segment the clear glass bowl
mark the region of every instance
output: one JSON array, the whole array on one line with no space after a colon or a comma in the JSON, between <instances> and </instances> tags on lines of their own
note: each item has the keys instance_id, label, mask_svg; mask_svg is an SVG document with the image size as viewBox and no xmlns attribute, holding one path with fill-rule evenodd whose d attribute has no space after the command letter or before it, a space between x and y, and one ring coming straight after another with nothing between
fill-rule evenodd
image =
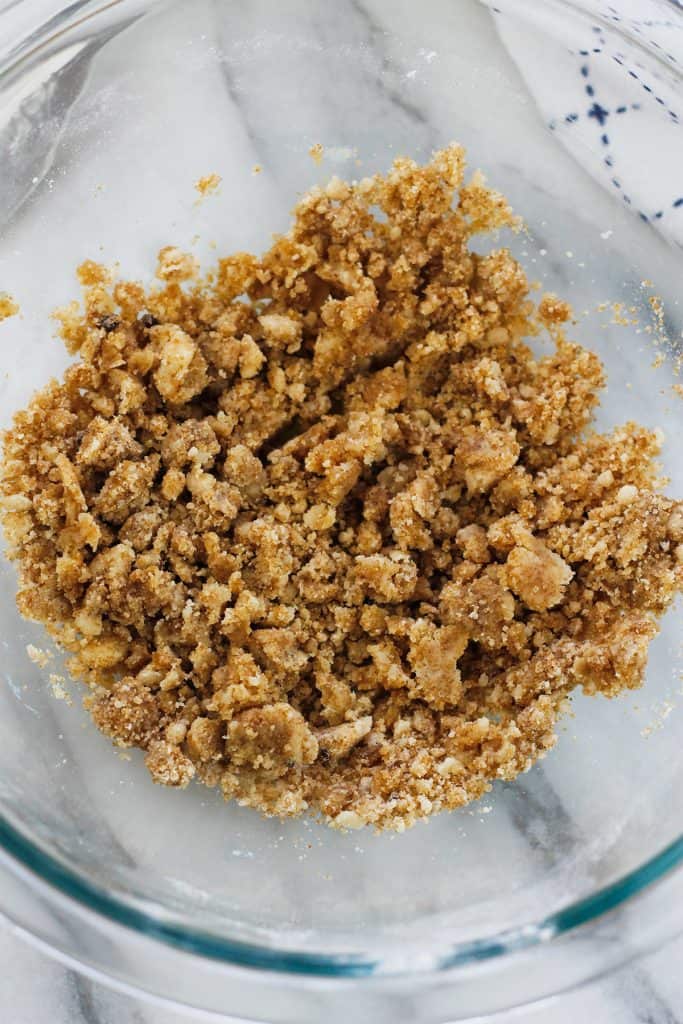
<instances>
[{"instance_id":1,"label":"clear glass bowl","mask_svg":"<svg viewBox=\"0 0 683 1024\"><path fill-rule=\"evenodd\" d=\"M582 316L574 334L603 357L610 382L598 419L602 427L631 418L664 428L671 493L683 497L683 402L672 395L672 354L656 369L646 279L664 302L672 348L680 344L681 221L666 171L682 161L682 75L660 32L588 3L357 0L325 6L312 0L200 0L170 3L82 0L54 15L54 4L26 1L0 4L0 285L20 301L23 315L0 326L2 422L67 361L48 324L50 310L77 295L74 267L86 257L119 262L127 275L149 278L157 250L168 242L195 249L205 263L236 249L264 249L273 230L285 229L295 196L316 180L384 170L398 153L425 159L432 149L457 138L526 219L529 235L511 243L533 277L570 299ZM197 786L181 794L153 786L137 755L124 760L90 724L73 683L74 707L54 698L48 674L29 659L25 645L45 646L41 629L23 623L15 609L13 569L0 565L0 739L0 905L13 922L59 954L117 983L207 1010L271 1022L346 1021L350 1005L361 1019L421 1022L466 1019L572 987L657 943L683 926L683 710L674 706L681 687L680 610L671 611L652 649L645 689L611 702L577 696L556 749L542 765L467 810L439 817L403 835L339 834L307 821L267 821ZM612 310L595 313L596 305L615 301L636 309L642 328L612 324ZM223 177L221 191L197 205L193 182L212 171ZM659 4L660 21L683 33L682 15L673 3ZM318 141L325 147L321 167L308 154Z\"/></svg>"}]
</instances>

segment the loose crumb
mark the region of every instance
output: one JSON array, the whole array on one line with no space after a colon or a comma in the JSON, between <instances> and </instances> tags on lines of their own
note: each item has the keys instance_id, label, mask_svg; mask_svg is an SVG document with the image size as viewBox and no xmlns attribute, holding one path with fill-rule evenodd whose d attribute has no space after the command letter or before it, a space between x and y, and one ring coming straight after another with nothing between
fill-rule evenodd
<instances>
[{"instance_id":1,"label":"loose crumb","mask_svg":"<svg viewBox=\"0 0 683 1024\"><path fill-rule=\"evenodd\" d=\"M20 310L19 304L8 293L0 292L0 322L18 314Z\"/></svg>"},{"instance_id":2,"label":"loose crumb","mask_svg":"<svg viewBox=\"0 0 683 1024\"><path fill-rule=\"evenodd\" d=\"M55 673L49 673L49 681L54 699L63 700L71 706L73 702L71 697L64 685L66 681L63 676Z\"/></svg>"},{"instance_id":3,"label":"loose crumb","mask_svg":"<svg viewBox=\"0 0 683 1024\"><path fill-rule=\"evenodd\" d=\"M41 668L45 668L52 657L51 652L40 649L29 643L26 647L27 653L31 661L36 664Z\"/></svg>"},{"instance_id":4,"label":"loose crumb","mask_svg":"<svg viewBox=\"0 0 683 1024\"><path fill-rule=\"evenodd\" d=\"M666 720L675 709L675 705L670 701L665 700L660 705L653 708L653 712L655 716L652 722L641 730L641 736L646 739L655 732L662 729Z\"/></svg>"},{"instance_id":5,"label":"loose crumb","mask_svg":"<svg viewBox=\"0 0 683 1024\"><path fill-rule=\"evenodd\" d=\"M201 280L194 259L172 246L160 252L157 287L116 280L94 262L80 267L85 309L72 305L56 313L67 350L81 360L36 395L4 437L2 522L20 577L18 606L71 653L70 671L90 687L87 702L96 724L120 747L141 747L154 781L181 788L196 778L249 806L280 817L313 812L339 828L403 829L433 813L478 799L499 779L512 780L550 750L573 688L609 696L640 686L658 620L683 585L683 504L663 495L655 466L662 436L631 421L603 435L589 430L605 377L598 357L565 336L573 312L565 301L547 294L535 306L523 268L499 243L479 254L468 246L472 235L520 225L505 200L476 173L466 184L463 150L454 144L423 167L400 157L387 175L313 188L297 205L292 226L261 258L241 252L220 260L216 271ZM525 339L547 329L555 350L536 359Z\"/></svg>"},{"instance_id":6,"label":"loose crumb","mask_svg":"<svg viewBox=\"0 0 683 1024\"><path fill-rule=\"evenodd\" d=\"M321 143L315 143L309 150L309 154L318 167L322 162L324 154L324 148Z\"/></svg>"},{"instance_id":7,"label":"loose crumb","mask_svg":"<svg viewBox=\"0 0 683 1024\"><path fill-rule=\"evenodd\" d=\"M202 177L195 183L194 188L200 193L200 197L205 197L217 191L222 181L221 176L214 172Z\"/></svg>"}]
</instances>

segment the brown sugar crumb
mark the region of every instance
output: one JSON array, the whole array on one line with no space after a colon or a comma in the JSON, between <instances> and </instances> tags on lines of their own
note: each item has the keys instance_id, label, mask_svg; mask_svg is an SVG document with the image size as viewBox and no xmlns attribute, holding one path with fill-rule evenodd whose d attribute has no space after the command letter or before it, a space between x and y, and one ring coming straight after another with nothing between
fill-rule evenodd
<instances>
[{"instance_id":1,"label":"brown sugar crumb","mask_svg":"<svg viewBox=\"0 0 683 1024\"><path fill-rule=\"evenodd\" d=\"M550 549L541 541L528 535L508 553L505 565L505 573L510 589L532 610L542 612L561 603L564 596L566 587L573 575L572 569L559 555Z\"/></svg>"},{"instance_id":2,"label":"brown sugar crumb","mask_svg":"<svg viewBox=\"0 0 683 1024\"><path fill-rule=\"evenodd\" d=\"M62 675L55 673L50 673L49 676L50 687L54 698L58 700L63 700L70 705L73 703L70 695L63 685L66 681Z\"/></svg>"},{"instance_id":3,"label":"brown sugar crumb","mask_svg":"<svg viewBox=\"0 0 683 1024\"><path fill-rule=\"evenodd\" d=\"M20 310L19 304L8 293L0 292L0 322L18 314Z\"/></svg>"},{"instance_id":4,"label":"brown sugar crumb","mask_svg":"<svg viewBox=\"0 0 683 1024\"><path fill-rule=\"evenodd\" d=\"M519 225L504 199L477 174L466 183L464 152L454 144L422 167L400 157L386 176L315 187L298 202L291 228L261 257L236 252L202 280L194 258L170 245L160 252L155 287L116 281L96 262L83 263L84 309L73 304L56 314L65 346L80 359L18 414L4 440L2 522L20 577L18 605L71 653L70 670L88 684L92 719L119 747L141 746L154 781L181 788L194 777L269 815L316 813L338 827L404 828L432 813L461 806L487 792L496 779L513 779L551 749L573 688L609 696L641 685L650 643L661 616L683 585L683 505L663 495L654 463L663 437L632 422L603 435L588 431L605 377L598 358L565 336L573 312L564 300L546 294L535 307L524 271L505 247L469 248L471 235ZM537 359L524 340L547 329L555 350Z\"/></svg>"},{"instance_id":5,"label":"brown sugar crumb","mask_svg":"<svg viewBox=\"0 0 683 1024\"><path fill-rule=\"evenodd\" d=\"M542 296L538 309L538 314L541 321L548 327L553 324L561 324L572 319L572 307L565 301L560 299L555 295L550 292Z\"/></svg>"},{"instance_id":6,"label":"brown sugar crumb","mask_svg":"<svg viewBox=\"0 0 683 1024\"><path fill-rule=\"evenodd\" d=\"M309 150L309 154L313 160L316 165L320 166L324 155L324 148L322 144L318 142L313 145Z\"/></svg>"},{"instance_id":7,"label":"brown sugar crumb","mask_svg":"<svg viewBox=\"0 0 683 1024\"><path fill-rule=\"evenodd\" d=\"M200 177L194 185L195 190L200 194L201 199L217 191L222 181L221 176L214 172L210 174Z\"/></svg>"},{"instance_id":8,"label":"brown sugar crumb","mask_svg":"<svg viewBox=\"0 0 683 1024\"><path fill-rule=\"evenodd\" d=\"M145 763L154 781L171 787L185 788L194 776L196 771L194 763L176 744L163 740L154 740L149 745L145 758Z\"/></svg>"},{"instance_id":9,"label":"brown sugar crumb","mask_svg":"<svg viewBox=\"0 0 683 1024\"><path fill-rule=\"evenodd\" d=\"M38 648L31 644L26 645L26 651L31 661L43 670L52 658L51 652Z\"/></svg>"}]
</instances>

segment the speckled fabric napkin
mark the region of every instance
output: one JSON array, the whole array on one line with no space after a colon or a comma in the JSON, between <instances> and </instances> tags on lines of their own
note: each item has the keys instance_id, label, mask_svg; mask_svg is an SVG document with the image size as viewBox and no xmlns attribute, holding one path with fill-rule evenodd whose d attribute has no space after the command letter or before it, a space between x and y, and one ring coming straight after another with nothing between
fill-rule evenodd
<instances>
[{"instance_id":1,"label":"speckled fabric napkin","mask_svg":"<svg viewBox=\"0 0 683 1024\"><path fill-rule=\"evenodd\" d=\"M575 4L590 13L583 25L570 27L571 36L549 44L547 33L531 33L509 10L520 5L491 2L501 37L551 129L595 179L616 192L633 211L678 246L683 246L683 86L677 76L683 75L683 4L670 0L616 0L612 3L581 1ZM605 31L609 24L616 32Z\"/></svg>"}]
</instances>

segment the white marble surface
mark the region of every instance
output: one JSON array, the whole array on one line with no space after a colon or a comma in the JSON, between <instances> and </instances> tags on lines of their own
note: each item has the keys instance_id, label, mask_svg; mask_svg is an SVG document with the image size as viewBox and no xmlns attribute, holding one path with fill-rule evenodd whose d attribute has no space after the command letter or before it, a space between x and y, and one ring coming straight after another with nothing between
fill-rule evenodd
<instances>
[{"instance_id":1,"label":"white marble surface","mask_svg":"<svg viewBox=\"0 0 683 1024\"><path fill-rule=\"evenodd\" d=\"M219 1018L152 1005L146 1001L113 991L70 970L30 946L4 924L0 924L0 1021L7 1024L190 1024ZM530 1007L486 1018L499 1024L683 1024L683 941L682 937L661 950L585 988ZM357 1020L349 1006L349 1020Z\"/></svg>"},{"instance_id":2,"label":"white marble surface","mask_svg":"<svg viewBox=\"0 0 683 1024\"><path fill-rule=\"evenodd\" d=\"M143 1000L109 990L68 969L28 945L4 925L0 929L0 1024L149 1024L174 1024L208 1018L149 1004ZM495 1017L502 1024L522 1021L567 1024L581 1018L596 1024L683 1024L683 939L579 992L568 994L540 1006ZM262 137L257 133L245 134L243 164L249 174L257 158L267 168L260 181L268 182L269 154ZM561 96L557 109L544 105L542 96L534 95L548 121L565 119L573 108L572 97ZM666 189L660 190L668 205L658 230L669 230L675 239L676 216L683 213ZM561 125L563 145L569 146L572 139L585 129L598 130L594 118ZM406 128L424 147L431 143L426 125L407 109ZM123 241L129 233L129 224L123 217L119 224L111 224L108 237L111 250L123 249ZM362 4L355 6L360 33L365 32L371 40L376 27ZM653 217L659 208L659 195L642 197L635 191L640 182L629 183L629 189ZM523 78L525 62L514 40L500 31ZM620 9L643 9L651 0L614 0ZM572 56L572 83L585 90L579 62ZM204 150L197 176L214 166ZM603 240L612 235L612 221L598 224ZM514 138L502 134L495 141L503 148L507 143L512 153ZM273 216L280 216L282 205L273 191ZM258 94L248 115L259 122ZM376 100L378 116L384 109L385 95ZM170 181L168 186L173 195L177 193L176 181ZM570 197L572 182L567 182L563 191ZM527 79L528 89L535 94L535 83ZM431 50L423 57L428 68L431 54ZM53 305L53 296L46 296L45 305ZM332 157L347 152L339 146L339 154L331 150ZM67 257L64 262L70 266L77 261ZM87 124L85 119L81 127L85 138ZM197 230L193 220L188 236ZM253 220L252 212L247 210L244 217ZM120 771L120 766L112 761L113 770ZM61 236L54 242L63 248ZM61 281L56 281L55 289L61 288ZM416 75L412 68L405 75ZM401 95L390 100L398 103ZM73 188L68 193L79 195ZM351 1006L349 1016L354 1019Z\"/></svg>"}]
</instances>

